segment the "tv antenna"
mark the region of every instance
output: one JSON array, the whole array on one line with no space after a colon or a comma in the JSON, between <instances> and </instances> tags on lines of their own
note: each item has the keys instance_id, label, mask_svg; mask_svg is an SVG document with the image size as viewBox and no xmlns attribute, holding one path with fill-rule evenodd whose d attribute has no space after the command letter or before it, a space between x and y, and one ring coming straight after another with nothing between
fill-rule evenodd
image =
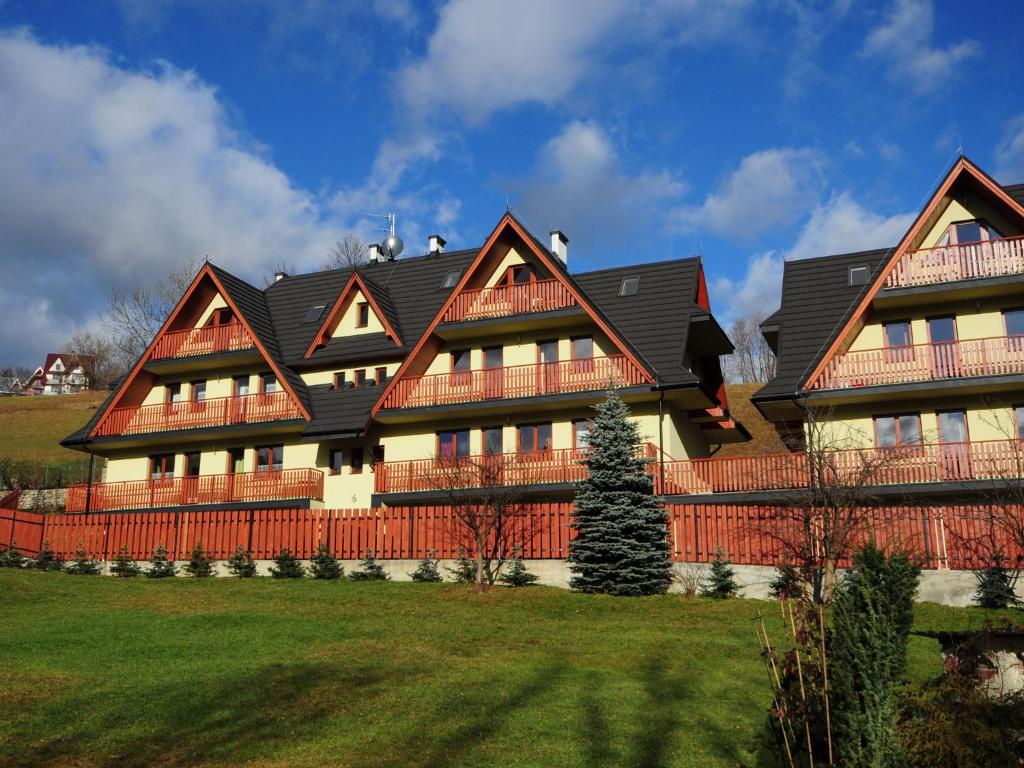
<instances>
[{"instance_id":1,"label":"tv antenna","mask_svg":"<svg viewBox=\"0 0 1024 768\"><path fill-rule=\"evenodd\" d=\"M393 212L384 214L368 213L363 215L371 217L385 219L388 226L379 228L379 230L388 233L380 244L381 251L387 259L393 260L404 250L404 243L401 238L396 235L396 214Z\"/></svg>"}]
</instances>

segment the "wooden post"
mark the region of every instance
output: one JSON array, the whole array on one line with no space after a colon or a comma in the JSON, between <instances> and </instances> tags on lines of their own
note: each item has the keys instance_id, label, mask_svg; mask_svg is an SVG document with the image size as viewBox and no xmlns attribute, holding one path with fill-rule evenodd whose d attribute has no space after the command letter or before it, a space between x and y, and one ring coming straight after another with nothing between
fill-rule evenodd
<instances>
[{"instance_id":1,"label":"wooden post","mask_svg":"<svg viewBox=\"0 0 1024 768\"><path fill-rule=\"evenodd\" d=\"M106 511L104 519L104 532L103 555L104 561L109 560L109 544L110 522L110 512Z\"/></svg>"}]
</instances>

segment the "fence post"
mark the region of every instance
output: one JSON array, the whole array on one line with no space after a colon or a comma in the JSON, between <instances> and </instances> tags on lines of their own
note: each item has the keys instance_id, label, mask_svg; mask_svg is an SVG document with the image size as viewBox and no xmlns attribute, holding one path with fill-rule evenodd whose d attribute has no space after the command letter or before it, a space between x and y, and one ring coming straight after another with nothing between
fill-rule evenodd
<instances>
[{"instance_id":1,"label":"fence post","mask_svg":"<svg viewBox=\"0 0 1024 768\"><path fill-rule=\"evenodd\" d=\"M104 529L103 552L103 557L104 561L109 560L109 546L110 524L110 513L108 510L104 516Z\"/></svg>"},{"instance_id":2,"label":"fence post","mask_svg":"<svg viewBox=\"0 0 1024 768\"><path fill-rule=\"evenodd\" d=\"M17 521L17 506L12 510L12 516L11 520L12 522L11 529L8 546L9 550L13 549L15 541L15 529Z\"/></svg>"},{"instance_id":3,"label":"fence post","mask_svg":"<svg viewBox=\"0 0 1024 768\"><path fill-rule=\"evenodd\" d=\"M247 543L247 550L251 558L253 554L252 550L254 523L255 509L249 509L249 523Z\"/></svg>"},{"instance_id":4,"label":"fence post","mask_svg":"<svg viewBox=\"0 0 1024 768\"><path fill-rule=\"evenodd\" d=\"M180 510L175 510L174 543L172 553L172 561L177 561L178 558L180 527L180 520L181 514Z\"/></svg>"}]
</instances>

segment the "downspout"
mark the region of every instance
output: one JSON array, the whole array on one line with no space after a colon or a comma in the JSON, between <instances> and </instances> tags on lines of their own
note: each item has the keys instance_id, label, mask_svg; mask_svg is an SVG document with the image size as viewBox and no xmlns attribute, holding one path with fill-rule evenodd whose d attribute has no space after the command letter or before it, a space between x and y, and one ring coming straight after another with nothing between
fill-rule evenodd
<instances>
[{"instance_id":1,"label":"downspout","mask_svg":"<svg viewBox=\"0 0 1024 768\"><path fill-rule=\"evenodd\" d=\"M665 453L663 443L663 427L664 409L663 405L664 399L664 389L659 389L658 409L659 417L659 446L659 457L658 455L659 467L660 487L663 494L665 489L665 482L664 459Z\"/></svg>"},{"instance_id":2,"label":"downspout","mask_svg":"<svg viewBox=\"0 0 1024 768\"><path fill-rule=\"evenodd\" d=\"M88 514L91 510L91 494L93 478L94 464L95 455L87 448L86 449L90 456L87 483L87 490L85 504L85 514Z\"/></svg>"}]
</instances>

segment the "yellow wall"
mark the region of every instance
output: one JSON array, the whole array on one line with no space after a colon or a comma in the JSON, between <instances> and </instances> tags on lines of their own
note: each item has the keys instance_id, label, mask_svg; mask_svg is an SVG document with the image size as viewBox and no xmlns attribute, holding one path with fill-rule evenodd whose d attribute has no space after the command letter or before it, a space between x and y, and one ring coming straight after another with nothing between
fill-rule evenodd
<instances>
[{"instance_id":1,"label":"yellow wall","mask_svg":"<svg viewBox=\"0 0 1024 768\"><path fill-rule=\"evenodd\" d=\"M249 394L256 394L259 390L259 375L272 372L262 367L257 373L242 368L225 371L204 371L193 374L177 374L160 377L143 401L143 405L152 405L166 402L166 388L169 384L180 383L182 400L191 400L191 381L206 380L206 399L229 397L233 394L233 376L249 375Z\"/></svg>"},{"instance_id":2,"label":"yellow wall","mask_svg":"<svg viewBox=\"0 0 1024 768\"><path fill-rule=\"evenodd\" d=\"M226 307L227 304L223 297L218 293L213 298L206 307L195 324L193 328L200 328L204 326L212 314L216 309Z\"/></svg>"},{"instance_id":3,"label":"yellow wall","mask_svg":"<svg viewBox=\"0 0 1024 768\"><path fill-rule=\"evenodd\" d=\"M431 362L426 371L427 375L447 373L451 371L451 350L471 349L471 369L476 370L484 368L484 347L494 347L501 346L503 350L503 366L508 367L524 365L534 365L538 363L537 342L543 340L550 340L557 337L559 344L559 361L568 361L572 359L571 343L573 338L590 335L594 341L594 357L601 357L620 354L618 350L606 336L598 331L582 328L571 333L553 330L519 334L513 334L490 336L483 340L460 340L446 343L438 354Z\"/></svg>"},{"instance_id":4,"label":"yellow wall","mask_svg":"<svg viewBox=\"0 0 1024 768\"><path fill-rule=\"evenodd\" d=\"M1022 301L1016 297L988 298L980 301L948 302L938 305L872 313L850 347L851 351L879 349L885 347L883 323L910 319L913 344L925 344L929 342L926 317L954 315L956 322L957 336L960 341L1005 336L1006 332L1002 311L1019 307Z\"/></svg>"},{"instance_id":5,"label":"yellow wall","mask_svg":"<svg viewBox=\"0 0 1024 768\"><path fill-rule=\"evenodd\" d=\"M381 320L377 317L372 304L369 306L368 323L366 327L357 327L358 304L367 300L364 294L358 289L354 291L352 300L332 334L332 338L373 333L379 333L385 330Z\"/></svg>"},{"instance_id":6,"label":"yellow wall","mask_svg":"<svg viewBox=\"0 0 1024 768\"><path fill-rule=\"evenodd\" d=\"M345 381L350 382L355 381L355 370L360 369L366 370L368 378L374 378L376 369L380 367L385 367L389 378L395 374L400 366L401 362L392 361L388 362L372 362L353 367L334 368L320 371L305 372L300 376L307 385L315 385L332 384L335 372L345 372Z\"/></svg>"},{"instance_id":7,"label":"yellow wall","mask_svg":"<svg viewBox=\"0 0 1024 768\"><path fill-rule=\"evenodd\" d=\"M513 248L511 248L495 271L489 277L485 284L485 287L494 287L498 280L502 278L509 267L527 263L527 261Z\"/></svg>"},{"instance_id":8,"label":"yellow wall","mask_svg":"<svg viewBox=\"0 0 1024 768\"><path fill-rule=\"evenodd\" d=\"M1020 230L1015 227L1004 217L994 210L991 206L974 196L970 196L964 200L956 199L951 200L934 225L923 238L920 248L934 247L952 223L976 219L985 221L997 229L1003 237L1009 237L1021 234Z\"/></svg>"}]
</instances>

